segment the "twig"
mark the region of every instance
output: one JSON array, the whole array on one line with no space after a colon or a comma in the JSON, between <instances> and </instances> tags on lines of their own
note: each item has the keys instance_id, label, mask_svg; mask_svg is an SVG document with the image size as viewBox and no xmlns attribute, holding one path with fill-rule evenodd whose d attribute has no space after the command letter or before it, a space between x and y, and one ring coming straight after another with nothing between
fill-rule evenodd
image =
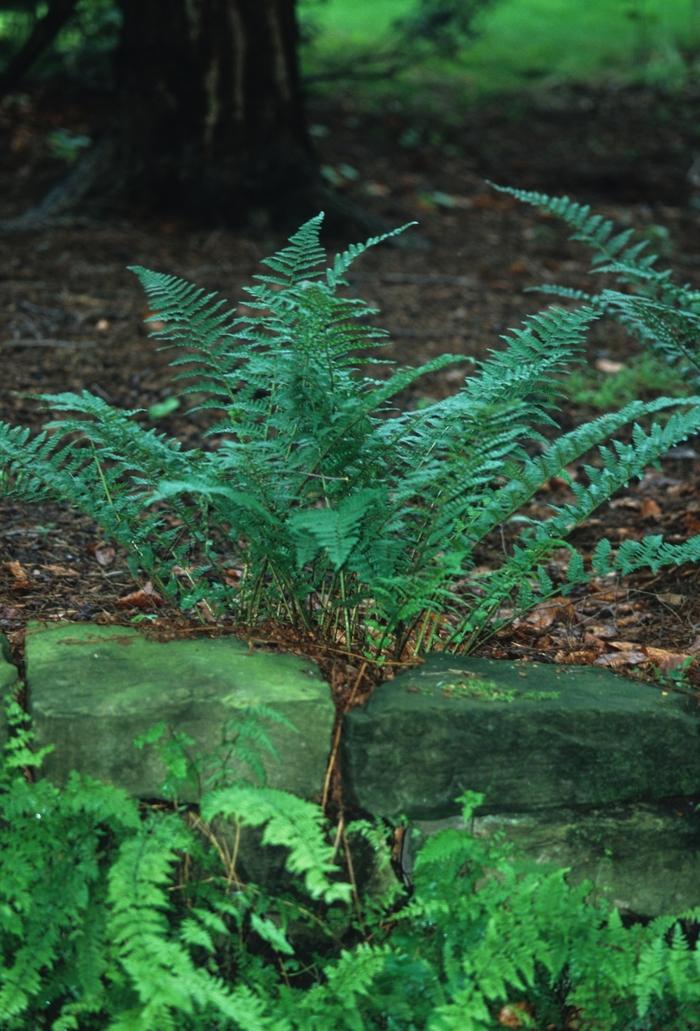
<instances>
[{"instance_id":1,"label":"twig","mask_svg":"<svg viewBox=\"0 0 700 1031\"><path fill-rule=\"evenodd\" d=\"M98 341L69 341L52 338L17 338L4 341L4 346L21 347L39 347L62 348L81 348L98 346Z\"/></svg>"},{"instance_id":2,"label":"twig","mask_svg":"<svg viewBox=\"0 0 700 1031\"><path fill-rule=\"evenodd\" d=\"M339 715L325 777L324 781L321 805L324 810L327 804L332 774L335 764L339 747L342 730L342 716ZM345 711L350 708L353 700L366 671L368 665L367 661L363 661L350 693L345 707Z\"/></svg>"}]
</instances>

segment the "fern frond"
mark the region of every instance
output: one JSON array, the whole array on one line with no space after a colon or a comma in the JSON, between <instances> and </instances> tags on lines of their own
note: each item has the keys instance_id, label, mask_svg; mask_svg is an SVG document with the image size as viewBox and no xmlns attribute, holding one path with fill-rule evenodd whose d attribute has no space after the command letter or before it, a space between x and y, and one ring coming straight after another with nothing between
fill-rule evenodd
<instances>
[{"instance_id":1,"label":"fern frond","mask_svg":"<svg viewBox=\"0 0 700 1031\"><path fill-rule=\"evenodd\" d=\"M628 264L651 273L655 264L659 259L657 254L647 253L649 244L647 240L637 238L631 229L620 230L613 221L593 212L589 205L577 203L566 196L552 197L544 193L490 184L495 190L507 194L544 212L559 217L575 231L571 238L585 243L595 251L594 265L598 266L605 262Z\"/></svg>"},{"instance_id":2,"label":"fern frond","mask_svg":"<svg viewBox=\"0 0 700 1031\"><path fill-rule=\"evenodd\" d=\"M153 338L170 341L177 346L182 346L216 356L223 348L224 340L232 335L237 321L234 311L221 309L227 304L214 293L208 293L201 288L175 276L152 271L141 266L129 266L129 270L137 276L152 306L154 314L150 315L146 321L165 323L163 327L152 331Z\"/></svg>"},{"instance_id":3,"label":"fern frond","mask_svg":"<svg viewBox=\"0 0 700 1031\"><path fill-rule=\"evenodd\" d=\"M326 253L319 240L320 231L325 214L321 212L304 223L289 239L288 245L269 258L263 259L262 263L273 270L277 275L256 275L256 280L282 287L289 287L322 276L321 267L326 263Z\"/></svg>"},{"instance_id":4,"label":"fern frond","mask_svg":"<svg viewBox=\"0 0 700 1031\"><path fill-rule=\"evenodd\" d=\"M222 816L252 827L264 826L263 844L282 846L289 850L287 869L302 876L308 894L313 898L321 898L328 902L349 900L350 886L332 879L337 870L333 862L333 849L325 842L322 831L323 813L318 807L285 792L269 788L256 788L241 785L217 790L204 797L201 806L202 817L208 822Z\"/></svg>"},{"instance_id":5,"label":"fern frond","mask_svg":"<svg viewBox=\"0 0 700 1031\"><path fill-rule=\"evenodd\" d=\"M623 541L618 550L611 567L625 575L643 568L649 568L655 573L665 566L678 566L688 563L700 563L700 535L694 536L687 541L677 544L667 542L659 535L651 535L637 541L631 540Z\"/></svg>"},{"instance_id":6,"label":"fern frond","mask_svg":"<svg viewBox=\"0 0 700 1031\"><path fill-rule=\"evenodd\" d=\"M292 513L288 522L297 550L297 559L299 567L306 565L321 550L325 552L333 568L337 571L344 565L360 536L360 524L370 508L378 499L378 491L368 488L350 494L336 509L328 508Z\"/></svg>"},{"instance_id":7,"label":"fern frond","mask_svg":"<svg viewBox=\"0 0 700 1031\"><path fill-rule=\"evenodd\" d=\"M345 285L345 274L355 260L367 250L401 234L418 223L411 221L395 229L367 239L364 243L351 245L343 252L335 256L332 267L326 271L326 278L328 286L334 289L341 285Z\"/></svg>"},{"instance_id":8,"label":"fern frond","mask_svg":"<svg viewBox=\"0 0 700 1031\"><path fill-rule=\"evenodd\" d=\"M689 373L695 381L700 383L700 314L681 308L674 308L667 303L644 297L608 290L601 293L601 302L617 315L623 323L637 330L669 364L677 363Z\"/></svg>"},{"instance_id":9,"label":"fern frond","mask_svg":"<svg viewBox=\"0 0 700 1031\"><path fill-rule=\"evenodd\" d=\"M605 414L561 436L552 442L540 456L525 461L519 469L514 469L511 480L501 488L489 493L483 505L473 513L467 531L474 542L481 540L497 526L506 521L529 501L550 477L568 478L566 468L623 427L647 415L685 405L700 405L700 396L681 398L658 398L648 402L633 401L618 412ZM647 464L655 459L646 457Z\"/></svg>"}]
</instances>

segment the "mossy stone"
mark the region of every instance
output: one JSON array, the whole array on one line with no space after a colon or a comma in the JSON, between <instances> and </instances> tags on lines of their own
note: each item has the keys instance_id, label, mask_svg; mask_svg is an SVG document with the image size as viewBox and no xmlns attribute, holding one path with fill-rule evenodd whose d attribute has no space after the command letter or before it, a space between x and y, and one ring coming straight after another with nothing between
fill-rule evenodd
<instances>
[{"instance_id":1,"label":"mossy stone","mask_svg":"<svg viewBox=\"0 0 700 1031\"><path fill-rule=\"evenodd\" d=\"M45 762L45 773L57 783L64 783L72 768L118 785L139 798L161 798L164 772L152 749L136 750L131 742L160 721L194 739L197 754L210 753L220 743L223 724L238 712L263 704L290 720L297 732L274 724L263 724L280 758L264 758L268 786L288 789L305 798L315 798L321 791L335 713L328 686L311 660L294 655L249 649L245 642L232 637L201 638L160 642L147 638L134 628L80 623L49 625L33 623L27 628L26 663L30 702L38 744L56 746ZM181 795L181 801L196 801L196 791L190 789ZM231 773L241 769L231 757Z\"/></svg>"},{"instance_id":2,"label":"mossy stone","mask_svg":"<svg viewBox=\"0 0 700 1031\"><path fill-rule=\"evenodd\" d=\"M377 688L367 703L345 715L341 755L345 801L376 816L439 819L460 811L456 798L468 789L486 795L481 812L528 811L554 806L598 806L625 801L650 801L700 792L700 721L682 696L598 668L436 656Z\"/></svg>"},{"instance_id":3,"label":"mossy stone","mask_svg":"<svg viewBox=\"0 0 700 1031\"><path fill-rule=\"evenodd\" d=\"M620 910L647 917L678 914L700 906L700 814L694 804L677 800L670 804L631 804L580 810L554 808L530 813L498 813L475 818L469 823L468 831L479 837L501 836L512 843L514 860L530 859L538 864L568 869L567 879L570 883L591 882L591 899L605 900ZM464 828L463 820L456 816L440 821L415 823L406 837L407 847L402 858L405 871L410 876L417 851L426 837L449 827Z\"/></svg>"}]
</instances>

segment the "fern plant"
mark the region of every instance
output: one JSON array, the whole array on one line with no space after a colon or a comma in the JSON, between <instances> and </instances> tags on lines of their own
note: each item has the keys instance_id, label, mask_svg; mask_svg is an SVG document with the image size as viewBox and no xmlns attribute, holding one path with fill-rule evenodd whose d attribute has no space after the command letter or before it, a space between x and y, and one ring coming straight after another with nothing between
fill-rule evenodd
<instances>
[{"instance_id":1,"label":"fern plant","mask_svg":"<svg viewBox=\"0 0 700 1031\"><path fill-rule=\"evenodd\" d=\"M375 898L343 881L320 807L241 778L206 789L198 807L141 807L118 789L74 773L61 791L43 778L26 715L12 700L8 707L11 736L0 759L0 1024L8 1031L263 1031L338 1031L498 1028L510 1014L523 1027L561 1026L566 1012L586 1031L637 1031L644 1027L691 1031L700 1001L700 952L692 950L675 916L626 929L613 909L586 901L589 885L569 886L564 872L517 860L505 844L476 838L466 831L446 830L430 838L418 852L410 892L396 884ZM273 886L242 878L235 854L241 828L263 828L260 848L283 847L292 881ZM188 778L185 741L163 751L171 783ZM382 828L357 823L347 829L371 842L379 862L388 865L388 848ZM462 800L465 826L482 797L467 793ZM212 756L199 758L205 766L224 767ZM162 747L162 735L155 731L151 743Z\"/></svg>"},{"instance_id":2,"label":"fern plant","mask_svg":"<svg viewBox=\"0 0 700 1031\"><path fill-rule=\"evenodd\" d=\"M177 440L140 425L137 411L120 411L89 392L40 395L55 417L36 437L21 428L0 424L0 485L5 493L28 500L59 499L92 516L106 534L125 548L134 575L148 574L163 594L190 612L204 604L249 626L273 619L374 660L435 646L468 651L503 623L554 592L565 591L591 573L566 539L574 528L666 451L700 429L700 396L635 402L563 435L557 435L556 410L561 377L579 361L586 331L607 304L622 312L622 302L608 294L571 310L551 306L504 336L504 346L479 362L455 395L414 411L397 409L395 398L419 378L468 359L450 354L379 378L368 373L386 334L369 321L375 310L341 293L351 264L363 251L407 227L349 248L326 266L318 215L305 224L248 287L243 312L231 311L222 299L178 278L136 267L158 326L153 335L176 353L172 361L180 391L209 422L201 447L186 449ZM587 486L572 485L574 500L534 526L525 519L502 565L487 576L473 577L478 547L527 507L545 481L591 453ZM603 543L595 556L597 573L700 559L700 537L678 546L653 540L614 553ZM621 248L618 240L607 248L645 281L655 275L638 250ZM564 583L553 583L546 566L553 553L564 547L572 553ZM655 309L668 307L669 285L662 277ZM632 444L605 441L632 426ZM649 423L655 413L678 409L663 424ZM651 306L633 324L649 326Z\"/></svg>"}]
</instances>

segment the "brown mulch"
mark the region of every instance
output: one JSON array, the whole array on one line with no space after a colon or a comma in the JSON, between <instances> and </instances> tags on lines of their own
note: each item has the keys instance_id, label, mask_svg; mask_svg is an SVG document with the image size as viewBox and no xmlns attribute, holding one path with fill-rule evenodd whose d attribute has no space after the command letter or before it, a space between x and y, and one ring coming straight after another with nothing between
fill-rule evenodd
<instances>
[{"instance_id":1,"label":"brown mulch","mask_svg":"<svg viewBox=\"0 0 700 1031\"><path fill-rule=\"evenodd\" d=\"M382 323L392 334L388 357L410 365L447 351L482 357L504 331L544 303L523 291L538 283L561 282L590 289L587 252L567 241L564 227L488 189L484 178L554 193L570 192L626 225L667 227L674 249L667 260L685 281L700 282L698 189L688 175L698 143L694 117L698 96L671 99L634 89L600 94L576 90L544 95L514 114L495 107L452 120L438 141L420 143L409 148L400 144L409 122L399 111L363 119L347 99L332 109L317 106L310 119L328 130L319 143L324 163L334 168L350 164L360 175L345 186L351 199L396 225L417 218L425 248L380 248L362 257L350 278L357 293L382 309ZM267 226L255 235L125 214L100 219L88 213L79 221L29 233L0 235L0 338L4 360L0 392L1 419L38 428L44 417L31 393L88 389L119 406L146 408L171 396L166 354L156 351L141 322L147 310L141 290L126 266L133 263L181 275L236 300L261 258L279 248L283 237ZM122 555L113 551L90 520L54 506L32 507L4 501L0 505L0 627L19 648L28 620L87 620L127 622L140 615L155 615L149 631L166 635L215 630L194 626L178 614L153 609L130 577ZM646 674L672 669L685 656L700 655L700 570L689 567L630 577L625 582L595 581L569 599L553 600L490 641L483 653L564 662L591 662ZM589 551L600 535L616 540L658 532L676 542L700 531L700 445L691 441L578 530L573 541ZM48 153L45 135L58 125L84 131L85 113L42 98L0 108L0 125L11 142L0 158L0 217L15 214L36 201L62 168ZM624 359L631 346L623 335L607 326L592 333L588 359ZM338 686L351 684L359 668L357 656L320 656ZM159 421L158 428L192 441L197 425L180 411ZM454 390L460 374L447 371L431 379L426 391L436 398ZM316 651L313 642L289 641L270 628L266 641ZM595 413L573 409L562 414L567 426ZM700 686L697 662L690 678Z\"/></svg>"}]
</instances>

